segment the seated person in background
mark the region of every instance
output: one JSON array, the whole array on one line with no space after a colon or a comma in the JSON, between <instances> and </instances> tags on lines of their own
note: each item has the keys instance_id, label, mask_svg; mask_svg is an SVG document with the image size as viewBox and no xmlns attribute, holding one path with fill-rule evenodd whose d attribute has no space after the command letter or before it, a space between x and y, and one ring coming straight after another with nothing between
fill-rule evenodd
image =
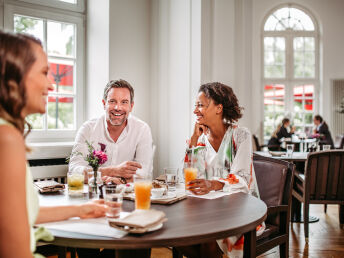
<instances>
[{"instance_id":1,"label":"seated person in background","mask_svg":"<svg viewBox=\"0 0 344 258\"><path fill-rule=\"evenodd\" d=\"M248 129L235 125L235 122L239 120L242 116L241 108L238 103L238 100L231 87L215 82L202 85L199 90L199 92L195 106L194 113L197 117L189 147L204 146L203 150L199 149L196 156L197 160L194 166L197 167L200 178L211 178L211 171L218 170L222 171L221 179L217 180L197 179L190 182L187 188L195 194L200 195L206 194L213 190L222 190L232 193L243 192L259 197L254 170L252 162L252 137ZM222 257L222 251L230 257L235 251L237 256L242 258L243 252L242 236L235 236L215 241L200 245L183 247L176 248L187 257ZM185 160L190 160L190 155L186 155Z\"/></svg>"},{"instance_id":2,"label":"seated person in background","mask_svg":"<svg viewBox=\"0 0 344 258\"><path fill-rule=\"evenodd\" d=\"M130 84L124 80L112 80L107 84L105 88L102 102L106 113L99 118L90 120L84 123L78 131L73 149L73 152L87 153L87 141L95 146L99 143L105 144L108 157L108 161L99 169L103 177L106 176L106 181L112 181L117 184L123 183L127 180L131 180L136 171L142 168L141 173L150 173L151 169L147 167L152 165L151 161L152 157L152 137L150 127L143 121L130 114L134 105L134 90ZM87 171L87 163L81 155L72 155L69 165L69 171L80 170Z\"/></svg>"},{"instance_id":3,"label":"seated person in background","mask_svg":"<svg viewBox=\"0 0 344 258\"><path fill-rule=\"evenodd\" d=\"M334 147L333 138L332 140L331 134L329 130L329 128L327 124L320 115L315 115L313 119L313 121L316 127L314 130L314 134L319 134L320 136L320 144L323 145L331 145L332 150Z\"/></svg>"},{"instance_id":4,"label":"seated person in background","mask_svg":"<svg viewBox=\"0 0 344 258\"><path fill-rule=\"evenodd\" d=\"M290 128L290 132L288 132L288 129L290 125L290 121L288 118L284 118L282 121L282 123L278 125L276 129L272 135L268 143L268 146L269 150L274 151L279 150L282 148L280 147L281 141L279 141L283 138L290 138L294 132L295 131L295 127Z\"/></svg>"},{"instance_id":5,"label":"seated person in background","mask_svg":"<svg viewBox=\"0 0 344 258\"><path fill-rule=\"evenodd\" d=\"M92 202L76 205L53 207L39 207L39 201L37 193L33 185L33 180L26 159L26 152L29 150L25 144L25 137L30 130L24 135L25 119L28 115L36 113L45 114L48 91L53 89L48 77L48 60L40 41L28 35L5 33L0 30L0 147L0 172L1 176L0 185L0 257L9 257L32 258L36 247L36 238L46 235L45 240L52 240L52 235L43 228L33 229L34 224L54 221L65 220L71 217L90 218L104 216L106 208L99 203ZM36 253L34 257L42 257Z\"/></svg>"}]
</instances>

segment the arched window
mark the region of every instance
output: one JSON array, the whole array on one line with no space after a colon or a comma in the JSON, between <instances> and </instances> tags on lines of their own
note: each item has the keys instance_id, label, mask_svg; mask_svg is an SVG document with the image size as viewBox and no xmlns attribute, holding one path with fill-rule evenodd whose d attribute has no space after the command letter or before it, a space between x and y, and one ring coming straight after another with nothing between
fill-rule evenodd
<instances>
[{"instance_id":1,"label":"arched window","mask_svg":"<svg viewBox=\"0 0 344 258\"><path fill-rule=\"evenodd\" d=\"M312 120L313 115L318 109L317 105L319 82L319 40L318 27L316 22L312 15L302 8L295 5L287 5L274 10L269 13L264 20L263 27L263 66L262 77L264 93L264 140L268 140L271 136L274 130L284 117L289 117L295 126L297 132L309 133L313 127Z\"/></svg>"}]
</instances>

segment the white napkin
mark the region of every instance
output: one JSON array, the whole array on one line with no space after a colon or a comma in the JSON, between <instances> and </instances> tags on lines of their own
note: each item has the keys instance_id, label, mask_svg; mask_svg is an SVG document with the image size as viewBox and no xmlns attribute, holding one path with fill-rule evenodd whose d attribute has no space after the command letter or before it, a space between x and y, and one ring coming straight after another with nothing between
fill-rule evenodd
<instances>
[{"instance_id":1,"label":"white napkin","mask_svg":"<svg viewBox=\"0 0 344 258\"><path fill-rule=\"evenodd\" d=\"M189 191L187 191L187 195L191 197L207 199L215 199L220 198L227 195L228 195L232 194L228 192L216 191L212 191L207 194L203 195L196 195Z\"/></svg>"},{"instance_id":2,"label":"white napkin","mask_svg":"<svg viewBox=\"0 0 344 258\"><path fill-rule=\"evenodd\" d=\"M42 226L48 229L52 229L65 231L70 232L81 233L91 235L102 236L114 238L121 238L125 236L127 232L119 230L110 226L108 223L107 219L103 217L103 218L84 219L74 218L68 220L62 221L54 222L39 224L36 226Z\"/></svg>"},{"instance_id":3,"label":"white napkin","mask_svg":"<svg viewBox=\"0 0 344 258\"><path fill-rule=\"evenodd\" d=\"M113 226L123 227L127 226L131 228L137 228L148 229L152 227L165 221L166 221L166 216L164 212L162 211L155 210L151 209L153 210L136 210L131 213L127 216L123 218L116 219L112 219L110 224Z\"/></svg>"}]
</instances>

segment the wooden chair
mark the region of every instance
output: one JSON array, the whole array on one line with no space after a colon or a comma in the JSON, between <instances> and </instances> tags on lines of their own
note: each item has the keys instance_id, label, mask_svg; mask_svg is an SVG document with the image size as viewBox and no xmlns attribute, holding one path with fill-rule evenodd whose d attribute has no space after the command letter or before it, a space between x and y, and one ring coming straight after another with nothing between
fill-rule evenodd
<instances>
[{"instance_id":1,"label":"wooden chair","mask_svg":"<svg viewBox=\"0 0 344 258\"><path fill-rule=\"evenodd\" d=\"M330 151L325 151L310 153L306 162L304 175L297 172L295 173L294 184L292 194L296 200L303 203L304 232L306 240L308 240L309 232L309 204L339 204L340 211L339 216L341 227L344 223L344 150L328 150Z\"/></svg>"},{"instance_id":2,"label":"wooden chair","mask_svg":"<svg viewBox=\"0 0 344 258\"><path fill-rule=\"evenodd\" d=\"M29 160L29 162L31 173L33 177L34 181L39 181L54 180L60 183L67 183L67 180L68 164L66 164L65 158L59 158L57 159L43 159Z\"/></svg>"},{"instance_id":3,"label":"wooden chair","mask_svg":"<svg viewBox=\"0 0 344 258\"><path fill-rule=\"evenodd\" d=\"M253 151L262 151L262 148L268 146L266 145L260 145L259 142L258 137L256 135L252 134L253 141L252 139L253 147Z\"/></svg>"},{"instance_id":4,"label":"wooden chair","mask_svg":"<svg viewBox=\"0 0 344 258\"><path fill-rule=\"evenodd\" d=\"M294 165L292 163L258 155L254 155L253 161L260 197L266 204L268 208L266 223L266 228L262 235L257 237L256 248L256 254L257 256L264 253L274 247L279 245L280 253L280 257L288 257L289 247L289 227L291 204L291 194L293 182Z\"/></svg>"}]
</instances>

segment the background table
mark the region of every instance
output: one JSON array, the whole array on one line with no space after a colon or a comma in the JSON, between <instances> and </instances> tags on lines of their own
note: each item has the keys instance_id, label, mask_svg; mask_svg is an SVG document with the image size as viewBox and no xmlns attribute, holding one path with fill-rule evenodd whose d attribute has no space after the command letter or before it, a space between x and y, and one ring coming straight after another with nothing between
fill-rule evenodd
<instances>
[{"instance_id":1,"label":"background table","mask_svg":"<svg viewBox=\"0 0 344 258\"><path fill-rule=\"evenodd\" d=\"M168 221L164 223L163 229L141 235L134 235L130 234L124 237L119 239L55 230L51 230L55 238L53 244L61 246L72 247L89 248L127 249L148 248L162 246L179 246L197 244L223 238L234 235L240 235L249 232L252 237L250 245L255 244L255 235L256 227L263 222L266 217L267 208L264 202L250 195L242 193L238 193L216 199L209 200L191 197L171 205L157 205L153 204L151 208L164 211L167 215ZM87 198L80 199L74 198L70 198L65 194L51 194L49 195L40 195L41 205L63 205L74 204L87 201ZM134 208L134 202L130 201L123 201L123 211L132 211ZM255 257L254 251L249 254L245 254L246 257Z\"/></svg>"},{"instance_id":2,"label":"background table","mask_svg":"<svg viewBox=\"0 0 344 258\"><path fill-rule=\"evenodd\" d=\"M259 151L255 151L254 153L259 155L273 158L283 160L290 162L305 162L307 159L307 155L308 157L309 152L293 152L291 156L281 155L283 156L273 156L268 152Z\"/></svg>"}]
</instances>

